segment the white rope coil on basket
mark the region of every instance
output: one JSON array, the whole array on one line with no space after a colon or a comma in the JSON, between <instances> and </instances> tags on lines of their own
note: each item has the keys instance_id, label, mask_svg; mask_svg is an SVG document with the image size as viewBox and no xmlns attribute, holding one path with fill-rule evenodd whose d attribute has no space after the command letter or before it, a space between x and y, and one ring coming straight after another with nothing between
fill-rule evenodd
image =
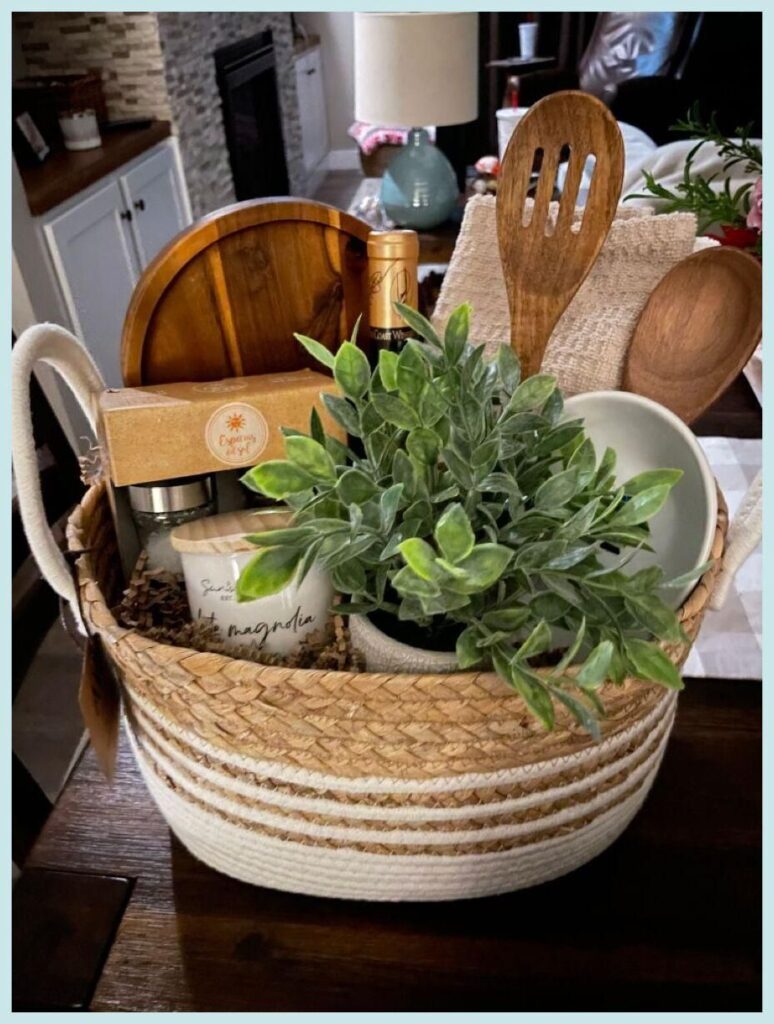
<instances>
[{"instance_id":1,"label":"white rope coil on basket","mask_svg":"<svg viewBox=\"0 0 774 1024\"><path fill-rule=\"evenodd\" d=\"M192 803L163 783L133 742L139 766L151 794L173 831L192 854L217 870L248 883L318 896L379 901L446 900L493 895L545 882L569 872L597 856L621 834L641 806L657 773L661 754L637 791L583 829L501 852L436 855L364 852L351 847L323 848L271 835L238 825L213 813L209 807Z\"/></svg>"},{"instance_id":2,"label":"white rope coil on basket","mask_svg":"<svg viewBox=\"0 0 774 1024\"><path fill-rule=\"evenodd\" d=\"M598 745L563 721L554 735L533 730L521 701L491 674L459 673L434 677L377 675L274 668L157 644L117 625L105 602L100 575L111 559L89 541L103 534L108 511L100 488L92 488L71 520L69 535L73 549L88 551L77 562L85 620L104 638L106 651L121 677L127 728L145 783L173 831L193 854L221 871L250 883L325 896L379 900L441 900L488 895L542 882L576 868L598 854L620 834L642 804L655 777L673 724L676 694L634 681L605 690L611 712ZM682 611L688 634L695 635L715 574L704 580ZM720 520L715 553L721 555L725 520ZM452 736L468 737L464 745L447 740ZM482 717L474 709L478 703L489 709ZM435 740L425 734L431 722Z\"/></svg>"}]
</instances>

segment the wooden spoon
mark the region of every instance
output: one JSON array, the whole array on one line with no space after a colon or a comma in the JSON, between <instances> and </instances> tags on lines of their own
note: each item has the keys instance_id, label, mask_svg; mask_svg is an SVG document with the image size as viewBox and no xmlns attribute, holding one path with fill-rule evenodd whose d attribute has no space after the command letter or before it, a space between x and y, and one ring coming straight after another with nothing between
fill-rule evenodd
<instances>
[{"instance_id":1,"label":"wooden spoon","mask_svg":"<svg viewBox=\"0 0 774 1024\"><path fill-rule=\"evenodd\" d=\"M511 344L520 356L523 377L538 372L548 340L557 322L591 268L608 233L620 195L624 166L623 140L616 121L604 103L586 93L565 90L548 96L534 104L515 128L504 156L498 182L497 207L497 231L511 318ZM569 163L556 219L548 216L562 147L569 147ZM574 223L575 204L588 156L596 158L581 225ZM540 170L531 218L525 206L533 165L540 161Z\"/></svg>"},{"instance_id":2,"label":"wooden spoon","mask_svg":"<svg viewBox=\"0 0 774 1024\"><path fill-rule=\"evenodd\" d=\"M762 296L761 265L752 255L731 247L717 247L694 253L671 269L655 288L642 311L628 350L623 377L623 389L649 397L665 405L688 424L696 420L730 385L751 357L761 338Z\"/></svg>"}]
</instances>

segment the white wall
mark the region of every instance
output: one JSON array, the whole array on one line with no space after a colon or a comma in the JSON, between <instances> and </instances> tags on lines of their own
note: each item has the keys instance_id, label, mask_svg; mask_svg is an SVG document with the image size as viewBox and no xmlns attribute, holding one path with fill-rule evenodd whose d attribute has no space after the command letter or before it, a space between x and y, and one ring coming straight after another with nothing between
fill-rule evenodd
<instances>
[{"instance_id":1,"label":"white wall","mask_svg":"<svg viewBox=\"0 0 774 1024\"><path fill-rule=\"evenodd\" d=\"M311 34L319 35L321 42L321 52L330 146L332 150L355 149L355 144L346 131L354 120L354 18L352 12L333 12L317 13L305 12L295 14L296 21Z\"/></svg>"},{"instance_id":2,"label":"white wall","mask_svg":"<svg viewBox=\"0 0 774 1024\"><path fill-rule=\"evenodd\" d=\"M18 273L18 280L22 281L36 319L53 321L70 329L71 325L45 244L30 212L23 184L16 160L12 157L12 244L14 265ZM13 32L13 77L24 75L26 69L18 42L18 34ZM23 297L19 302L26 314Z\"/></svg>"},{"instance_id":3,"label":"white wall","mask_svg":"<svg viewBox=\"0 0 774 1024\"><path fill-rule=\"evenodd\" d=\"M16 160L12 159L12 329L17 337L28 327L37 322L48 321L58 323L70 329L71 324L54 276L47 252L30 213ZM60 388L58 379L49 366L40 365L36 371L38 381L76 454L80 453L79 436L84 433L86 422L71 395ZM28 72L18 33L14 31L12 35L12 79L23 77Z\"/></svg>"},{"instance_id":4,"label":"white wall","mask_svg":"<svg viewBox=\"0 0 774 1024\"><path fill-rule=\"evenodd\" d=\"M38 319L56 322L71 330L71 325L62 296L56 281L56 275L43 239L30 212L16 160L12 160L12 247L33 308Z\"/></svg>"},{"instance_id":5,"label":"white wall","mask_svg":"<svg viewBox=\"0 0 774 1024\"><path fill-rule=\"evenodd\" d=\"M75 407L71 397L61 390L59 380L50 366L39 363L35 371L37 379L47 399L75 453L80 454L79 437L78 431L84 433L85 419L74 415ZM35 312L15 252L12 251L12 329L17 338L29 327L39 322L39 318Z\"/></svg>"},{"instance_id":6,"label":"white wall","mask_svg":"<svg viewBox=\"0 0 774 1024\"><path fill-rule=\"evenodd\" d=\"M47 250L29 210L20 174L16 162L12 160L12 327L17 336L32 323L48 321L72 328ZM36 375L76 454L82 450L77 438L87 433L86 421L68 390L60 387L58 380L50 368L41 366Z\"/></svg>"}]
</instances>

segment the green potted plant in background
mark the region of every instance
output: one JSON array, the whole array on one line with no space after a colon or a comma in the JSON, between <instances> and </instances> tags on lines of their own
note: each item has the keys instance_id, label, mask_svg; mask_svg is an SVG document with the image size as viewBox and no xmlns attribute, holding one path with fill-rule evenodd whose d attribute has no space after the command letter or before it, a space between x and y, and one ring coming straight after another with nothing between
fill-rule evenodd
<instances>
[{"instance_id":1,"label":"green potted plant in background","mask_svg":"<svg viewBox=\"0 0 774 1024\"><path fill-rule=\"evenodd\" d=\"M285 501L296 511L292 526L250 537L260 549L242 573L236 595L243 602L276 592L316 562L329 570L335 587L346 599L336 610L349 615L354 646L364 648L369 670L394 647L398 670L407 647L416 655L411 671L438 671L438 651L445 669L491 667L513 688L548 729L553 726L556 701L564 705L595 736L603 708L596 692L606 679L621 683L629 674L674 688L683 686L677 669L658 643L683 639L675 611L659 596L665 586L685 584L685 578L668 582L657 565L626 574L626 565L636 552L650 547L648 521L660 510L681 472L667 469L643 473L620 486L615 483L615 453L609 448L599 462L581 421L563 418L563 398L553 377L541 374L521 381L518 358L503 344L495 361L485 362L482 348L468 344L469 307L463 304L450 317L442 340L427 320L410 308L395 304L418 338L409 340L399 354L383 349L373 372L354 335L333 354L315 340L297 335L301 344L334 374L342 395L322 397L330 413L356 441L357 451L326 435L314 413L308 435L286 430L286 459L262 463L243 476L245 484L264 495Z\"/></svg>"},{"instance_id":2,"label":"green potted plant in background","mask_svg":"<svg viewBox=\"0 0 774 1024\"><path fill-rule=\"evenodd\" d=\"M684 119L671 126L670 131L685 133L697 141L686 156L682 178L671 191L651 173L644 170L645 192L628 195L623 199L655 199L663 202L660 212L690 212L697 216L697 234L707 234L722 244L749 250L762 257L762 149L751 138L751 125L736 128L736 138L730 138L721 131L713 114L707 122L702 120L698 103L694 105ZM693 165L699 152L707 144L713 145L722 164L722 171L708 176L697 173ZM732 188L731 173L735 167L748 176L755 176L755 180L744 181Z\"/></svg>"}]
</instances>

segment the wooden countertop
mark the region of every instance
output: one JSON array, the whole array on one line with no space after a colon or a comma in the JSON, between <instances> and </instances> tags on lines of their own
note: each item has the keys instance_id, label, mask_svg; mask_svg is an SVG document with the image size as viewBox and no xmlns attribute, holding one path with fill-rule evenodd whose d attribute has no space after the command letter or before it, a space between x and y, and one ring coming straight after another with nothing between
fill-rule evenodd
<instances>
[{"instance_id":1,"label":"wooden countertop","mask_svg":"<svg viewBox=\"0 0 774 1024\"><path fill-rule=\"evenodd\" d=\"M603 854L571 874L537 887L501 896L448 903L381 904L317 898L249 886L217 873L195 859L170 832L147 792L124 736L113 787L106 784L90 749L63 792L14 891L14 1009L118 1011L557 1011L757 1011L761 1005L761 682L704 679L688 680L661 769L645 805L622 836Z\"/></svg>"},{"instance_id":2,"label":"wooden countertop","mask_svg":"<svg viewBox=\"0 0 774 1024\"><path fill-rule=\"evenodd\" d=\"M149 127L141 129L123 129L102 133L103 144L98 148L78 152L65 150L57 151L39 166L21 169L21 175L30 210L34 216L39 216L87 187L147 150L171 134L171 125L165 121L153 121Z\"/></svg>"}]
</instances>

